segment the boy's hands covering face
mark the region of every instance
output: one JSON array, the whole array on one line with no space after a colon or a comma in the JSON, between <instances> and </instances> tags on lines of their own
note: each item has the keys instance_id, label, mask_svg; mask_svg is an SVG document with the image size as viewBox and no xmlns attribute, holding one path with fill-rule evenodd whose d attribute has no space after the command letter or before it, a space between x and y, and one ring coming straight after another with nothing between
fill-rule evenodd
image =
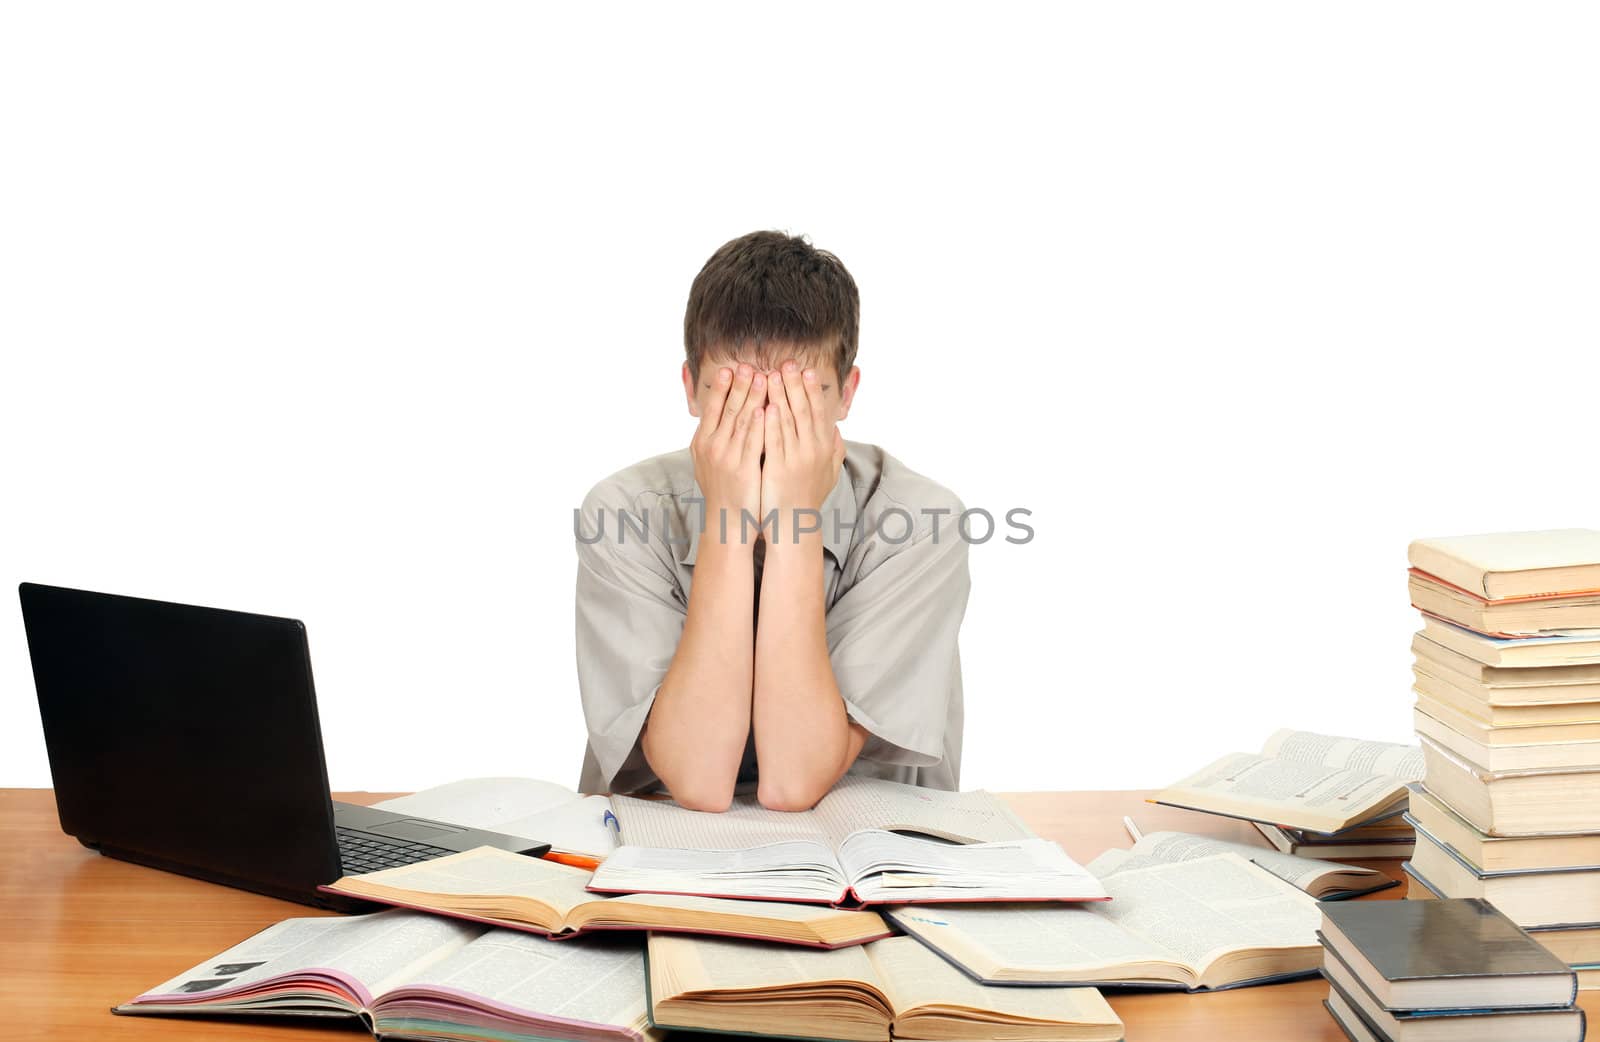
<instances>
[{"instance_id":1,"label":"boy's hands covering face","mask_svg":"<svg viewBox=\"0 0 1600 1042\"><path fill-rule=\"evenodd\" d=\"M759 517L762 487L761 457L766 429L761 415L767 398L767 377L747 364L739 364L736 370L720 367L713 376L701 412L701 420L690 446L696 479L705 498L708 524L714 531L719 510L726 510L731 527L739 524L742 510Z\"/></svg>"},{"instance_id":2,"label":"boy's hands covering face","mask_svg":"<svg viewBox=\"0 0 1600 1042\"><path fill-rule=\"evenodd\" d=\"M766 458L760 472L760 504L762 512L780 511L780 531L787 532L796 509L818 510L837 482L845 446L836 426L836 417L826 402L817 371L789 359L775 372L767 387L769 405L765 411L763 444Z\"/></svg>"}]
</instances>

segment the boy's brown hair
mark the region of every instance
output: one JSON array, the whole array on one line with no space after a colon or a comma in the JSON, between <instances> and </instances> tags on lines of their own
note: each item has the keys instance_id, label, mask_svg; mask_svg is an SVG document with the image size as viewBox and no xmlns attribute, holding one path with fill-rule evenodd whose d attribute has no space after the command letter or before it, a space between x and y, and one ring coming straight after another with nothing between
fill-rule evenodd
<instances>
[{"instance_id":1,"label":"boy's brown hair","mask_svg":"<svg viewBox=\"0 0 1600 1042\"><path fill-rule=\"evenodd\" d=\"M692 378L698 381L700 364L709 351L727 355L752 353L754 362L770 370L785 359L769 355L795 347L820 351L833 362L841 380L850 371L856 357L859 320L859 297L855 281L836 256L811 245L803 238L776 231L758 231L734 239L718 249L705 264L692 284L685 316L684 331L686 359Z\"/></svg>"}]
</instances>

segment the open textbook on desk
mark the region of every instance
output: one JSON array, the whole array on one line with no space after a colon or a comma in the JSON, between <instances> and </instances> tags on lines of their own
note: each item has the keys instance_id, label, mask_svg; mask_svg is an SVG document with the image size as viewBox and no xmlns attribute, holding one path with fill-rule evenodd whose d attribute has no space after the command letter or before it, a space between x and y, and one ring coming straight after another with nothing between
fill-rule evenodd
<instances>
[{"instance_id":1,"label":"open textbook on desk","mask_svg":"<svg viewBox=\"0 0 1600 1042\"><path fill-rule=\"evenodd\" d=\"M1321 922L1320 905L1307 894L1233 853L1134 867L1125 851L1109 851L1090 864L1113 899L1107 903L1081 906L1013 905L898 907L884 913L896 924L979 982L987 984L1042 985L1083 984L1213 990L1316 974L1322 955L1315 934Z\"/></svg>"},{"instance_id":2,"label":"open textbook on desk","mask_svg":"<svg viewBox=\"0 0 1600 1042\"><path fill-rule=\"evenodd\" d=\"M1339 737L1282 729L1272 735L1258 754L1232 753L1152 796L1152 802L1327 834L1337 833L1401 814L1407 807L1407 784L1423 779L1423 756L1417 746Z\"/></svg>"},{"instance_id":3,"label":"open textbook on desk","mask_svg":"<svg viewBox=\"0 0 1600 1042\"><path fill-rule=\"evenodd\" d=\"M299 918L282 921L120 1006L113 1012L152 1015L269 1015L357 1019L380 1038L448 1039L491 1042L515 1037L583 1042L636 1042L656 1034L648 1025L642 944L637 937L594 939L583 945L558 944L535 936L402 911L347 918Z\"/></svg>"},{"instance_id":4,"label":"open textbook on desk","mask_svg":"<svg viewBox=\"0 0 1600 1042\"><path fill-rule=\"evenodd\" d=\"M825 947L857 944L890 934L887 926L876 913L787 903L657 894L602 896L587 891L590 871L486 847L442 858L343 878L322 888L334 893L516 929L535 931L560 939L595 930L641 929L719 934Z\"/></svg>"},{"instance_id":5,"label":"open textbook on desk","mask_svg":"<svg viewBox=\"0 0 1600 1042\"><path fill-rule=\"evenodd\" d=\"M720 814L690 811L671 803L613 796L622 844L597 870L589 888L595 892L664 893L844 904L1004 900L1099 900L1107 896L1096 880L1055 844L1034 836L1001 800L984 791L948 792L847 775L809 812L789 813L766 810L748 796L736 797L732 809Z\"/></svg>"},{"instance_id":6,"label":"open textbook on desk","mask_svg":"<svg viewBox=\"0 0 1600 1042\"><path fill-rule=\"evenodd\" d=\"M968 979L910 938L895 937L856 948L828 951L786 949L746 942L652 935L648 945L648 997L653 1025L748 1035L870 1042L905 1040L1048 1042L1112 1042L1123 1038L1122 1024L1103 997L1093 988L990 989Z\"/></svg>"}]
</instances>

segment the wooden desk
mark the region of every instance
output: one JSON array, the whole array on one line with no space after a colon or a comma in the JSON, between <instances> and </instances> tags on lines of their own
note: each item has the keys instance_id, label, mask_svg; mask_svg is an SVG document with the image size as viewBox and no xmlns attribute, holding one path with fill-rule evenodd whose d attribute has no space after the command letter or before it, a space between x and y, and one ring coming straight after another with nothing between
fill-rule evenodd
<instances>
[{"instance_id":1,"label":"wooden desk","mask_svg":"<svg viewBox=\"0 0 1600 1042\"><path fill-rule=\"evenodd\" d=\"M0 1036L7 1039L222 1040L353 1042L364 1035L348 1027L292 1026L283 1022L186 1021L112 1016L107 1010L282 918L320 914L313 909L100 857L60 832L49 790L0 790L0 1010ZM1107 994L1125 1024L1128 1042L1163 1040L1249 1042L1342 1042L1343 1037L1319 1004L1328 989L1320 978L1212 994ZM1256 842L1254 830L1244 823L1144 804L1142 792L1010 794L1007 798L1038 833L1061 843L1072 857L1084 863L1108 847L1128 845L1121 817L1131 814L1146 832L1170 827ZM1600 1018L1600 993L1588 992L1581 1000L1591 1017ZM388 794L340 794L349 802L371 803ZM1399 876L1398 862L1371 863ZM1373 898L1401 896L1404 888L1393 888Z\"/></svg>"}]
</instances>

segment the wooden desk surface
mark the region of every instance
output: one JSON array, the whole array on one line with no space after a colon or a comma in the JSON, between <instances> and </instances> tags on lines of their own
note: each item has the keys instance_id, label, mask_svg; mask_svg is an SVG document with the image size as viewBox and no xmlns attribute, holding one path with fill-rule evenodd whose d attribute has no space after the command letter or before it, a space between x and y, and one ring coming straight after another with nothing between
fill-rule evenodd
<instances>
[{"instance_id":1,"label":"wooden desk surface","mask_svg":"<svg viewBox=\"0 0 1600 1042\"><path fill-rule=\"evenodd\" d=\"M0 1035L7 1039L218 1040L225 1042L313 1040L347 1042L365 1036L348 1027L292 1026L284 1022L190 1021L112 1016L107 1010L282 918L321 914L310 908L101 857L60 832L49 790L0 790L0 1010ZM1342 1042L1343 1036L1319 1004L1328 989L1320 978L1211 994L1107 994L1125 1024L1128 1042L1226 1039L1230 1042ZM1128 845L1121 818L1131 814L1145 832L1174 828L1257 842L1255 831L1243 823L1143 803L1144 792L1007 794L1019 814L1043 836L1056 840L1077 860L1086 862L1108 847ZM1600 1018L1600 993L1588 992L1580 1001L1592 1017ZM388 794L346 793L338 797L356 803L372 803ZM1370 863L1399 876L1398 861ZM1403 887L1372 895L1374 899L1401 896Z\"/></svg>"}]
</instances>

